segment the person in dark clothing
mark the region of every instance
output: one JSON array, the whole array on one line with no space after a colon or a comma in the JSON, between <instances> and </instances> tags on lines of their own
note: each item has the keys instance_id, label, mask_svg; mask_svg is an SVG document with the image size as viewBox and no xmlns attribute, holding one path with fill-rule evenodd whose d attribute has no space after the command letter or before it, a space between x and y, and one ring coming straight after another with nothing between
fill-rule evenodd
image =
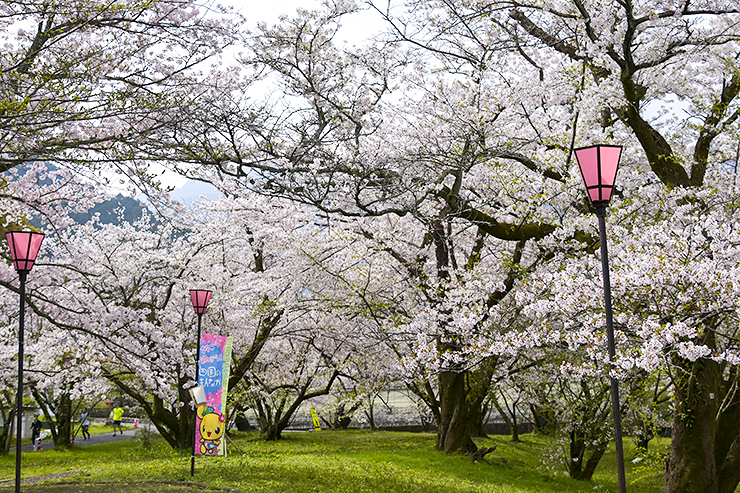
<instances>
[{"instance_id":1,"label":"person in dark clothing","mask_svg":"<svg viewBox=\"0 0 740 493\"><path fill-rule=\"evenodd\" d=\"M38 437L43 427L43 423L39 420L39 416L37 414L34 418L34 420L31 425L32 437L32 443L35 443L36 438Z\"/></svg>"},{"instance_id":2,"label":"person in dark clothing","mask_svg":"<svg viewBox=\"0 0 740 493\"><path fill-rule=\"evenodd\" d=\"M83 436L83 440L86 440L90 438L89 428L90 424L89 415L87 409L83 409L80 416L81 422L81 429Z\"/></svg>"}]
</instances>

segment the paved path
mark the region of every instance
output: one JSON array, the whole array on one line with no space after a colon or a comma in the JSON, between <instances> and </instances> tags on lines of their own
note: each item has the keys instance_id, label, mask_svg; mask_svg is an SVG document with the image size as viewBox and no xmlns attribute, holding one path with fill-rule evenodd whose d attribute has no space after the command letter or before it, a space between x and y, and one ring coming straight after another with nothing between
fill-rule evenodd
<instances>
[{"instance_id":1,"label":"paved path","mask_svg":"<svg viewBox=\"0 0 740 493\"><path fill-rule=\"evenodd\" d=\"M134 437L136 429L126 429L123 434L117 433L115 437L111 432L96 434L91 434L90 439L86 440L80 435L75 438L74 444L77 446L83 446L101 443L123 440L129 439ZM46 440L42 440L41 445L42 450L54 449L54 443L50 436ZM33 452L33 448L31 444L22 445L22 453L29 453ZM15 450L14 444L11 448L11 452Z\"/></svg>"}]
</instances>

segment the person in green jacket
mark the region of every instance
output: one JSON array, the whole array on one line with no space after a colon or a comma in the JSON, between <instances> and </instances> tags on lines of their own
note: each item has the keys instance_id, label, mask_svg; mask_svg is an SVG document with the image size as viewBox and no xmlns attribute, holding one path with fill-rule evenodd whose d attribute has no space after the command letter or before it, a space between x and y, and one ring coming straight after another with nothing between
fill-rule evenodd
<instances>
[{"instance_id":1,"label":"person in green jacket","mask_svg":"<svg viewBox=\"0 0 740 493\"><path fill-rule=\"evenodd\" d=\"M124 410L119 406L115 407L113 410L113 436L116 436L116 428L120 429L119 430L121 435L124 433L121 426L123 414L124 414Z\"/></svg>"}]
</instances>

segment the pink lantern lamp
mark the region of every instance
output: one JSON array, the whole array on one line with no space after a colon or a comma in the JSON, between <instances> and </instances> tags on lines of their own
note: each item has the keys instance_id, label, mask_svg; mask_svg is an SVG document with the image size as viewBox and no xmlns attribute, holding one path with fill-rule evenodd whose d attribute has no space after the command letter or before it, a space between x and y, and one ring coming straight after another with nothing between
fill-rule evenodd
<instances>
[{"instance_id":1,"label":"pink lantern lamp","mask_svg":"<svg viewBox=\"0 0 740 493\"><path fill-rule=\"evenodd\" d=\"M598 209L607 206L612 197L617 171L622 150L622 146L600 145L578 148L574 151L590 202Z\"/></svg>"},{"instance_id":2,"label":"pink lantern lamp","mask_svg":"<svg viewBox=\"0 0 740 493\"><path fill-rule=\"evenodd\" d=\"M212 295L212 291L208 290L190 290L191 300L196 314L201 315L205 313Z\"/></svg>"},{"instance_id":3,"label":"pink lantern lamp","mask_svg":"<svg viewBox=\"0 0 740 493\"><path fill-rule=\"evenodd\" d=\"M6 234L7 241L9 245L10 251L16 271L21 272L30 272L35 262L40 249L41 244L44 238L44 233L21 231L13 231Z\"/></svg>"}]
</instances>

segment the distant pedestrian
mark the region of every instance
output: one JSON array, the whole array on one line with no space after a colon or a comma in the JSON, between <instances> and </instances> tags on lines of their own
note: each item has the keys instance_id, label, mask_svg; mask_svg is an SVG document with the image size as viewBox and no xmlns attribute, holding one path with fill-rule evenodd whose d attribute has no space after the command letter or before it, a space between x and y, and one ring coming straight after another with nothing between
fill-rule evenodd
<instances>
[{"instance_id":1,"label":"distant pedestrian","mask_svg":"<svg viewBox=\"0 0 740 493\"><path fill-rule=\"evenodd\" d=\"M116 436L116 428L120 429L119 430L121 435L124 433L121 426L123 414L124 414L124 410L118 405L113 411L113 436Z\"/></svg>"},{"instance_id":2,"label":"distant pedestrian","mask_svg":"<svg viewBox=\"0 0 740 493\"><path fill-rule=\"evenodd\" d=\"M86 440L90 438L89 427L90 425L89 414L86 408L83 408L80 416L81 424L81 428L83 436L83 440Z\"/></svg>"},{"instance_id":3,"label":"distant pedestrian","mask_svg":"<svg viewBox=\"0 0 740 493\"><path fill-rule=\"evenodd\" d=\"M39 416L35 414L34 419L34 420L31 425L32 437L31 436L32 442L33 443L35 443L36 439L40 434L41 430L43 427L43 423L39 420Z\"/></svg>"}]
</instances>

